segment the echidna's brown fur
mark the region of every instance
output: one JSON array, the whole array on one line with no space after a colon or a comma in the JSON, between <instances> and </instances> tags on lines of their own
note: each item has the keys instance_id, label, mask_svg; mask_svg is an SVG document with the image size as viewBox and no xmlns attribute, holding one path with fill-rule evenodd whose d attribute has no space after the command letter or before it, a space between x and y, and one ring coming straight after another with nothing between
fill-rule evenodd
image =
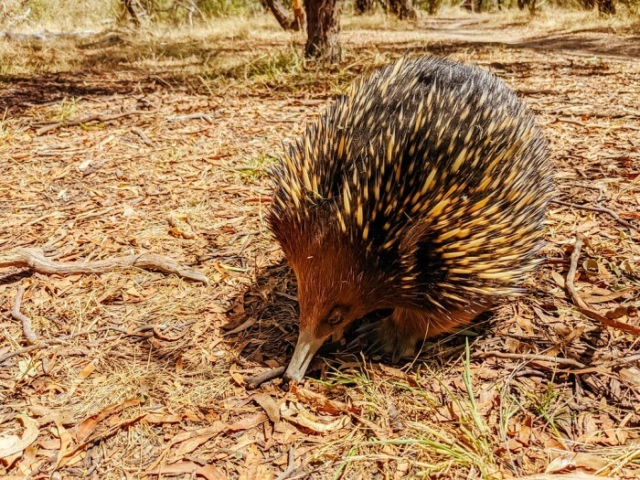
<instances>
[{"instance_id":1,"label":"echidna's brown fur","mask_svg":"<svg viewBox=\"0 0 640 480\"><path fill-rule=\"evenodd\" d=\"M544 216L552 185L545 140L517 96L492 74L476 68L433 57L399 61L356 83L348 94L338 99L286 154L275 176L275 195L268 222L298 278L301 338L287 375L299 380L316 348L331 334L339 334L348 323L374 310L391 308L395 311L383 324L383 341L397 356L409 354L418 340L468 322L495 303L496 298L520 293L522 282L539 262L535 257L541 245ZM314 345L300 354L301 342Z\"/></svg>"}]
</instances>

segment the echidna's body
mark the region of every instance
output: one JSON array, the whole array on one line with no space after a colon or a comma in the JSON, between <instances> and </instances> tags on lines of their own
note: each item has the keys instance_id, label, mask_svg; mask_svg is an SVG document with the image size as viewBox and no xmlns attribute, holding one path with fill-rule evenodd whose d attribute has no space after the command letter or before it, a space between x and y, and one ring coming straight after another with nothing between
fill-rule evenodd
<instances>
[{"instance_id":1,"label":"echidna's body","mask_svg":"<svg viewBox=\"0 0 640 480\"><path fill-rule=\"evenodd\" d=\"M391 308L395 311L383 324L383 342L397 356L411 353L416 341L466 323L491 306L498 297L520 293L523 280L537 265L536 255L541 244L543 220L552 185L544 139L520 101L499 79L480 69L440 59L425 58L395 63L358 82L347 95L338 99L287 153L275 177L276 187L269 223L297 277L300 308L300 339L286 375L299 381L314 353L330 334L340 334L347 324L373 310Z\"/></svg>"}]
</instances>

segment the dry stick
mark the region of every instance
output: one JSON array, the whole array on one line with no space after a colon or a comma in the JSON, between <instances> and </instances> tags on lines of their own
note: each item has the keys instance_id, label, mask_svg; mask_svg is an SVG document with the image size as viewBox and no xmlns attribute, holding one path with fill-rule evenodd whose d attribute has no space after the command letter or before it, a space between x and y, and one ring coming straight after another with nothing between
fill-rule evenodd
<instances>
[{"instance_id":1,"label":"dry stick","mask_svg":"<svg viewBox=\"0 0 640 480\"><path fill-rule=\"evenodd\" d=\"M174 274L192 280L208 284L208 278L199 271L181 265L171 258L151 253L145 253L90 262L58 262L52 261L45 257L42 249L24 249L16 250L6 255L0 256L0 268L15 267L28 268L39 273L64 275L102 273L120 268L133 267L149 270L154 270L169 274Z\"/></svg>"},{"instance_id":2,"label":"dry stick","mask_svg":"<svg viewBox=\"0 0 640 480\"><path fill-rule=\"evenodd\" d=\"M573 251L570 258L570 268L566 278L565 285L568 292L576 305L583 309L589 309L589 307L582 299L577 292L574 282L575 276L576 275L578 262L585 237L582 233L578 233L576 239Z\"/></svg>"},{"instance_id":3,"label":"dry stick","mask_svg":"<svg viewBox=\"0 0 640 480\"><path fill-rule=\"evenodd\" d=\"M284 366L269 370L263 373L246 379L247 388L252 389L256 388L263 383L267 381L271 380L280 376L286 371Z\"/></svg>"},{"instance_id":4,"label":"dry stick","mask_svg":"<svg viewBox=\"0 0 640 480\"><path fill-rule=\"evenodd\" d=\"M213 118L211 115L203 113L195 113L191 114L183 115L170 116L166 118L168 122L178 122L188 120L199 119L204 120L210 124L214 123L213 122Z\"/></svg>"},{"instance_id":5,"label":"dry stick","mask_svg":"<svg viewBox=\"0 0 640 480\"><path fill-rule=\"evenodd\" d=\"M291 447L288 453L288 464L286 470L277 477L276 480L285 480L289 478L294 472L296 470L295 465L295 452L293 447Z\"/></svg>"},{"instance_id":6,"label":"dry stick","mask_svg":"<svg viewBox=\"0 0 640 480\"><path fill-rule=\"evenodd\" d=\"M581 233L578 233L576 239L574 250L571 256L571 261L570 268L565 281L565 285L568 292L581 313L590 318L599 322L605 326L617 329L640 336L640 327L632 325L612 319L610 319L592 310L588 304L580 297L575 287L574 280L577 270L578 261L585 238Z\"/></svg>"},{"instance_id":7,"label":"dry stick","mask_svg":"<svg viewBox=\"0 0 640 480\"><path fill-rule=\"evenodd\" d=\"M74 333L66 336L42 341L36 345L32 345L0 356L0 365L9 359L15 356L31 352L32 351L42 349L54 345L63 345L67 344L68 340L81 336L88 335L111 330L119 332L129 336L129 333L125 330L119 329L115 327L103 327L93 330L87 330Z\"/></svg>"},{"instance_id":8,"label":"dry stick","mask_svg":"<svg viewBox=\"0 0 640 480\"><path fill-rule=\"evenodd\" d=\"M623 219L614 211L608 208L604 207L595 207L570 203L558 200L551 200L551 202L556 204L575 208L579 209L604 213L608 214L621 224L631 229L636 230L636 227L632 224Z\"/></svg>"},{"instance_id":9,"label":"dry stick","mask_svg":"<svg viewBox=\"0 0 640 480\"><path fill-rule=\"evenodd\" d=\"M134 115L139 115L148 112L133 110L135 111L124 112L117 114L105 116L95 115L88 116L81 119L63 121L41 127L35 133L39 136L62 127L82 125L93 122L100 122L102 123Z\"/></svg>"},{"instance_id":10,"label":"dry stick","mask_svg":"<svg viewBox=\"0 0 640 480\"><path fill-rule=\"evenodd\" d=\"M603 325L633 334L640 337L640 327L606 317L592 310L578 307L578 311L579 311L586 316L603 324Z\"/></svg>"},{"instance_id":11,"label":"dry stick","mask_svg":"<svg viewBox=\"0 0 640 480\"><path fill-rule=\"evenodd\" d=\"M31 352L31 351L47 347L50 344L46 343L41 343L37 345L32 345L0 356L0 365L9 359L15 356Z\"/></svg>"},{"instance_id":12,"label":"dry stick","mask_svg":"<svg viewBox=\"0 0 640 480\"><path fill-rule=\"evenodd\" d=\"M15 300L14 305L11 311L11 316L16 320L22 322L23 330L28 343L33 345L38 339L37 335L33 332L31 324L31 319L22 313L20 312L20 308L22 299L25 292L25 289L23 285L19 285L18 288Z\"/></svg>"},{"instance_id":13,"label":"dry stick","mask_svg":"<svg viewBox=\"0 0 640 480\"><path fill-rule=\"evenodd\" d=\"M145 144L150 147L155 147L155 145L153 141L149 139L149 138L144 131L139 128L135 126L133 126L132 128L131 126L131 131L140 137L144 144Z\"/></svg>"},{"instance_id":14,"label":"dry stick","mask_svg":"<svg viewBox=\"0 0 640 480\"><path fill-rule=\"evenodd\" d=\"M587 366L577 361L566 358L546 356L547 355L533 354L514 354L496 351L491 351L487 352L482 352L472 355L476 358L484 358L491 357L522 360L551 362L560 365L565 365L578 368L584 368Z\"/></svg>"}]
</instances>

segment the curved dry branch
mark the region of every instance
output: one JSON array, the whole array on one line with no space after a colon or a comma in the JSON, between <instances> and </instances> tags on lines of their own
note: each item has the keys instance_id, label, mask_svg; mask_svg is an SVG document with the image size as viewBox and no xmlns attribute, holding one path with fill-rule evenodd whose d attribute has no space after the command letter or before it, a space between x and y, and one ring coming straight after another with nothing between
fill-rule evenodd
<instances>
[{"instance_id":1,"label":"curved dry branch","mask_svg":"<svg viewBox=\"0 0 640 480\"><path fill-rule=\"evenodd\" d=\"M153 270L168 274L175 274L181 277L208 284L208 278L202 273L194 269L181 265L172 258L151 253L147 253L131 255L90 262L57 262L46 258L42 249L34 248L21 248L0 257L0 268L14 267L27 268L39 273L64 275L102 273L121 268L135 267L147 270Z\"/></svg>"},{"instance_id":2,"label":"curved dry branch","mask_svg":"<svg viewBox=\"0 0 640 480\"><path fill-rule=\"evenodd\" d=\"M34 331L33 333L31 319L20 311L21 304L25 289L23 285L19 285L13 307L11 311L11 315L14 319L22 322L23 327L23 331L27 340L29 344L35 344L38 338Z\"/></svg>"},{"instance_id":3,"label":"curved dry branch","mask_svg":"<svg viewBox=\"0 0 640 480\"><path fill-rule=\"evenodd\" d=\"M578 233L576 239L574 250L571 256L571 261L570 268L565 281L565 286L573 301L577 308L581 313L594 320L599 321L602 325L630 333L640 337L640 327L609 318L591 309L590 305L583 300L578 293L574 282L582 246L586 240L583 234Z\"/></svg>"}]
</instances>

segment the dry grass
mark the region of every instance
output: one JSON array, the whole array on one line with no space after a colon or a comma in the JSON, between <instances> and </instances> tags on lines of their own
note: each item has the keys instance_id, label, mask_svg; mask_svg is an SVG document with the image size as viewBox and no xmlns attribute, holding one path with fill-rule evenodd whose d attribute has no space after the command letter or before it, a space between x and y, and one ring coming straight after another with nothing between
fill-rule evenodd
<instances>
[{"instance_id":1,"label":"dry grass","mask_svg":"<svg viewBox=\"0 0 640 480\"><path fill-rule=\"evenodd\" d=\"M538 472L588 471L631 479L639 476L640 379L638 339L582 317L563 290L568 260L577 232L587 237L576 283L581 296L602 312L612 312L622 321L638 325L640 242L638 235L603 214L554 205L549 212L548 265L531 281L531 295L504 305L466 331L429 343L416 361L392 367L385 358L362 356L359 343L317 357L305 386L287 391L276 381L261 388L261 398L245 388L242 378L288 362L297 333L294 280L262 219L270 195L265 170L279 153L281 140L292 139L352 77L407 52L429 52L476 63L495 72L520 92L550 139L560 198L572 203L607 206L638 226L640 162L640 71L637 48L627 37L600 30L566 35L549 26L508 25L511 19L464 15L464 19L428 19L403 31L399 23L382 32L347 18L344 65L333 71L305 68L295 48L301 38L280 32L268 18L249 25L231 22L212 31L127 33L34 42L1 41L0 154L1 250L47 244L61 260L98 259L145 251L169 255L204 272L212 281L207 286L136 269L98 275L59 277L8 269L0 272L0 356L27 347L20 324L8 316L19 284L27 287L20 311L29 316L38 335L51 343L6 360L0 367L0 438L26 431L17 414L36 424L38 437L24 453L0 463L0 476L45 478L56 469L61 478L155 478L158 467L170 468L181 479L196 470L205 478L276 478L287 469L289 478L510 478ZM42 124L133 110L138 114L108 123L88 123L36 135ZM110 35L117 35L119 43L98 43ZM187 116L206 113L211 120Z\"/></svg>"}]
</instances>

